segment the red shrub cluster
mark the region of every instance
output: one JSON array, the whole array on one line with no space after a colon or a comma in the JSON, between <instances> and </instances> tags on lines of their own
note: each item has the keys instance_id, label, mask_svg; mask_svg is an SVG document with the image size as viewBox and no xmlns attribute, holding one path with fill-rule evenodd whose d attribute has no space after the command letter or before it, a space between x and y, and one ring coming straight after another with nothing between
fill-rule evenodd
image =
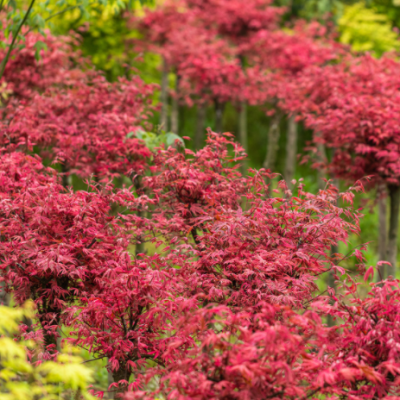
<instances>
[{"instance_id":1,"label":"red shrub cluster","mask_svg":"<svg viewBox=\"0 0 400 400\"><path fill-rule=\"evenodd\" d=\"M316 194L308 193L301 182L292 192L283 180L274 191L267 182L275 175L264 169L241 173L239 163L245 159L244 149L228 135L209 131L206 146L196 152L163 146L151 152L135 135L153 108L148 104L152 88L137 78L108 83L98 71L82 69L83 59L70 57L73 46L64 39L45 37L48 49L42 52L40 61L34 58L37 35L28 34L25 51L16 52L3 78L14 94L3 108L0 137L0 275L2 289L12 293L18 305L30 298L36 303L38 328L45 344L44 358L56 355L59 329L64 324L72 329L70 340L98 358L109 358L107 367L115 379L109 389L127 399L310 399L315 398L396 399L400 392L400 367L399 282L393 279L371 285L371 291L363 300L357 296L357 284L340 264L340 256L330 257L330 247L340 242L347 243L350 234L359 232L359 212L352 209L353 193L364 189L359 182L343 194L330 184ZM213 0L167 4L160 10L148 13L141 23L154 46L180 72L182 95L224 103L233 92L238 101L277 101L282 109L298 114L319 133L319 140L336 151L330 167L336 175L359 179L366 173L375 174L392 188L398 184L397 95L397 63L391 59L349 58L328 41L319 38L326 33L319 25L297 26L297 37L278 31L278 19L283 11L262 0L224 2ZM237 90L248 77L263 83L266 69L272 86L267 93ZM86 190L76 191L59 184L71 172L90 179ZM337 291L320 292L316 281L325 271L333 274L339 286ZM122 175L133 183L118 189L106 179ZM150 256L138 251L143 242L151 242L161 250ZM43 165L45 159L64 166L61 174ZM354 251L360 272L365 273L361 251ZM326 317L336 319L337 326L327 327ZM37 334L26 325L23 332L29 337ZM363 277L367 281L373 271L370 267ZM251 66L244 71L244 57ZM341 62L326 66L333 59Z\"/></svg>"}]
</instances>

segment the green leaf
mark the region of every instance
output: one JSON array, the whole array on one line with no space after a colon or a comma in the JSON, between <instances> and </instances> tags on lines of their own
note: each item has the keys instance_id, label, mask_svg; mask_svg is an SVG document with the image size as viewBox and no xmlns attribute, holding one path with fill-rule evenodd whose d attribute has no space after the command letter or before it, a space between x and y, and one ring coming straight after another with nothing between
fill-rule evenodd
<instances>
[{"instance_id":1,"label":"green leaf","mask_svg":"<svg viewBox=\"0 0 400 400\"><path fill-rule=\"evenodd\" d=\"M17 4L15 0L9 0L8 5L15 11L17 7Z\"/></svg>"},{"instance_id":2,"label":"green leaf","mask_svg":"<svg viewBox=\"0 0 400 400\"><path fill-rule=\"evenodd\" d=\"M40 59L40 50L45 49L43 50L47 50L47 46L44 42L40 41L37 41L34 46L36 50L35 51L35 58L38 62Z\"/></svg>"},{"instance_id":3,"label":"green leaf","mask_svg":"<svg viewBox=\"0 0 400 400\"><path fill-rule=\"evenodd\" d=\"M184 144L184 142L182 138L178 135L172 132L170 132L165 135L166 137L165 143L167 147L173 145L177 139L181 144Z\"/></svg>"}]
</instances>

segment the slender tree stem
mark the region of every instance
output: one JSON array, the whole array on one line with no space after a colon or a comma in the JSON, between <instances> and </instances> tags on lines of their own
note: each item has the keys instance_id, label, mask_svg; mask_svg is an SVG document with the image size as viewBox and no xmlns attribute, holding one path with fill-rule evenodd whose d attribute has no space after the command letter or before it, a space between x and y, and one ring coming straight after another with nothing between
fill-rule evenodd
<instances>
[{"instance_id":1,"label":"slender tree stem","mask_svg":"<svg viewBox=\"0 0 400 400\"><path fill-rule=\"evenodd\" d=\"M296 165L297 147L298 128L297 123L295 120L295 116L291 116L288 121L287 137L286 146L286 157L285 164L284 177L288 186L291 187L291 181L294 177L295 169Z\"/></svg>"},{"instance_id":2,"label":"slender tree stem","mask_svg":"<svg viewBox=\"0 0 400 400\"><path fill-rule=\"evenodd\" d=\"M166 61L164 58L163 63L162 71L161 88L161 92L160 96L161 104L161 108L160 121L161 129L168 131L168 66Z\"/></svg>"},{"instance_id":3,"label":"slender tree stem","mask_svg":"<svg viewBox=\"0 0 400 400\"><path fill-rule=\"evenodd\" d=\"M206 106L203 104L199 104L197 105L196 126L194 144L196 150L199 150L203 144L205 119L206 113Z\"/></svg>"},{"instance_id":4,"label":"slender tree stem","mask_svg":"<svg viewBox=\"0 0 400 400\"><path fill-rule=\"evenodd\" d=\"M320 164L321 164L317 169L317 176L318 186L319 190L323 190L325 188L326 184L324 180L325 177L324 168L326 166L327 162L326 150L324 144L318 142L317 147L317 158Z\"/></svg>"},{"instance_id":5,"label":"slender tree stem","mask_svg":"<svg viewBox=\"0 0 400 400\"><path fill-rule=\"evenodd\" d=\"M247 124L247 105L245 101L244 101L240 103L239 125L239 137L241 145L242 145L246 152L248 151L248 145ZM242 171L244 174L247 168L246 162L244 159L242 162Z\"/></svg>"},{"instance_id":6,"label":"slender tree stem","mask_svg":"<svg viewBox=\"0 0 400 400\"><path fill-rule=\"evenodd\" d=\"M327 285L327 286L332 288L335 289L336 287L334 274L333 270L330 270L328 274ZM338 262L336 254L339 252L337 243L331 246L331 258L335 264L336 266ZM333 319L331 315L328 315L328 326L333 326L335 325L335 321ZM339 180L335 179L334 179L333 183L338 189L339 191Z\"/></svg>"},{"instance_id":7,"label":"slender tree stem","mask_svg":"<svg viewBox=\"0 0 400 400\"><path fill-rule=\"evenodd\" d=\"M378 242L378 257L379 261L386 260L387 242L387 205L386 188L381 186L378 190L377 195L378 208L379 224L378 233L379 231ZM381 265L376 276L376 281L379 282L386 274L386 265Z\"/></svg>"},{"instance_id":8,"label":"slender tree stem","mask_svg":"<svg viewBox=\"0 0 400 400\"><path fill-rule=\"evenodd\" d=\"M386 276L383 277L386 278L390 275L395 276L397 260L397 243L399 222L400 200L400 186L394 185L388 185L388 189L390 201L390 209L389 226L387 248L387 261L391 263L391 267L386 268Z\"/></svg>"},{"instance_id":9,"label":"slender tree stem","mask_svg":"<svg viewBox=\"0 0 400 400\"><path fill-rule=\"evenodd\" d=\"M16 32L13 36L13 38L5 57L2 61L0 69L0 79L2 78L11 53L14 47L16 40L19 35L20 31L22 27L25 23L32 9L35 2L35 0L32 0L26 13L23 19L18 27Z\"/></svg>"},{"instance_id":10,"label":"slender tree stem","mask_svg":"<svg viewBox=\"0 0 400 400\"><path fill-rule=\"evenodd\" d=\"M223 116L224 108L225 104L220 102L218 101L219 100L215 101L215 132L218 133L222 133L223 126Z\"/></svg>"},{"instance_id":11,"label":"slender tree stem","mask_svg":"<svg viewBox=\"0 0 400 400\"><path fill-rule=\"evenodd\" d=\"M274 116L270 125L268 133L267 146L267 151L263 166L266 169L270 169L272 172L275 167L275 163L278 150L279 142L280 130L279 126L280 122L280 116L278 110Z\"/></svg>"},{"instance_id":12,"label":"slender tree stem","mask_svg":"<svg viewBox=\"0 0 400 400\"><path fill-rule=\"evenodd\" d=\"M176 74L175 91L175 95L172 99L171 121L171 131L176 134L179 134L179 104L178 100L179 94L179 76L177 72Z\"/></svg>"}]
</instances>

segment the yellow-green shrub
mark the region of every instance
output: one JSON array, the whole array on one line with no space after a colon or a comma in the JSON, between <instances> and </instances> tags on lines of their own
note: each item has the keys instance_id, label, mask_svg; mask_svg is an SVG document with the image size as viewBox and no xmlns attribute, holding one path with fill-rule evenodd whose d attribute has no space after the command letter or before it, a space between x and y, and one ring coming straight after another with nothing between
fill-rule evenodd
<instances>
[{"instance_id":1,"label":"yellow-green shrub","mask_svg":"<svg viewBox=\"0 0 400 400\"><path fill-rule=\"evenodd\" d=\"M0 400L58 400L74 398L79 399L95 399L87 392L87 387L92 381L92 371L82 364L82 359L76 355L77 350L70 347L65 347L62 353L58 355L55 361L46 361L38 365L28 361L27 349L41 351L34 341L22 341L13 339L14 334L18 332L19 321L26 317L30 318L33 310L29 304L22 308L13 308L0 306Z\"/></svg>"},{"instance_id":2,"label":"yellow-green shrub","mask_svg":"<svg viewBox=\"0 0 400 400\"><path fill-rule=\"evenodd\" d=\"M378 13L372 8L367 8L364 3L360 2L346 7L344 13L338 22L340 34L340 42L351 45L355 51L371 51L375 56L380 56L385 52L400 49L400 42L397 34L392 28L390 21L386 15Z\"/></svg>"}]
</instances>

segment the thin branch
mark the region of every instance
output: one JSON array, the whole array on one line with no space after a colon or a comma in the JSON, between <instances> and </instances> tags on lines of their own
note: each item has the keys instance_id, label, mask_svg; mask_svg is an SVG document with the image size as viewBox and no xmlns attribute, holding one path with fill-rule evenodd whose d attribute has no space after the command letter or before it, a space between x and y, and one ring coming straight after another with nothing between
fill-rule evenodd
<instances>
[{"instance_id":1,"label":"thin branch","mask_svg":"<svg viewBox=\"0 0 400 400\"><path fill-rule=\"evenodd\" d=\"M50 15L50 16L45 19L44 18L44 22L46 22L53 18L66 12L70 10L75 9L80 7L80 5L74 5L76 6L71 6L67 7L64 9L60 11ZM31 27L27 32L26 35L31 32L34 28L35 27Z\"/></svg>"},{"instance_id":2,"label":"thin branch","mask_svg":"<svg viewBox=\"0 0 400 400\"><path fill-rule=\"evenodd\" d=\"M8 62L11 53L15 44L16 40L19 35L20 31L22 27L25 23L31 11L36 0L32 0L27 11L16 32L13 36L13 37L12 41L8 49L7 53L5 57L2 61L0 69L0 79L2 78L5 70L6 65Z\"/></svg>"},{"instance_id":3,"label":"thin branch","mask_svg":"<svg viewBox=\"0 0 400 400\"><path fill-rule=\"evenodd\" d=\"M92 359L81 362L81 364L83 364L94 361L99 360L105 358L106 358L106 356L102 356L100 357L99 357Z\"/></svg>"}]
</instances>

